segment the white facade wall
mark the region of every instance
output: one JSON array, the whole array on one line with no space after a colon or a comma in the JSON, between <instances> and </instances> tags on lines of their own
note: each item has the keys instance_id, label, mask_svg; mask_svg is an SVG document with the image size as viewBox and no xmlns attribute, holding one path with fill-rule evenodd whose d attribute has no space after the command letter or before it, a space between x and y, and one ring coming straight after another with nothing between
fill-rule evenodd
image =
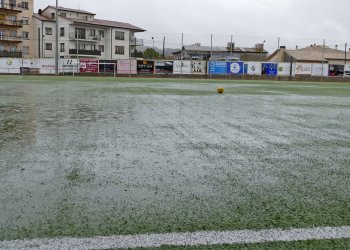
<instances>
[{"instance_id":1,"label":"white facade wall","mask_svg":"<svg viewBox=\"0 0 350 250\"><path fill-rule=\"evenodd\" d=\"M94 14L84 13L66 10L59 10L58 13L59 28L58 33L59 37L58 48L60 58L85 58L108 59L116 60L119 59L130 59L130 38L134 36L134 31L126 29L85 23L85 21L94 21ZM49 7L40 12L44 21L40 20L42 18L34 18L34 24L35 50L34 57L41 58L52 58L55 56L56 32L55 16L56 12L55 8ZM85 29L85 38L76 39L76 29ZM116 38L116 32L120 32L124 34L124 39ZM52 34L45 34L45 28L52 28ZM52 49L47 49L46 44L51 44ZM61 28L64 28L64 36L61 36ZM100 36L101 32L105 33L103 37ZM76 53L77 48L79 48L79 54ZM94 29L94 33L90 31Z\"/></svg>"},{"instance_id":2,"label":"white facade wall","mask_svg":"<svg viewBox=\"0 0 350 250\"><path fill-rule=\"evenodd\" d=\"M130 55L130 36L133 32L125 29L105 27L107 26L90 25L75 23L65 18L59 17L59 54L60 58L86 58L109 59L129 59ZM56 23L51 21L44 21L34 18L34 24L35 48L36 46L34 57L51 58L55 56ZM70 54L70 49L76 49L77 45L81 50L100 50L100 45L104 46L104 52L101 52L101 56L95 55L77 54ZM75 33L77 28L86 29L86 39L75 39ZM117 32L124 32L124 40L120 40L116 39L115 34ZM116 54L116 46L120 46L124 48L124 54ZM52 35L45 34L45 28L52 28ZM52 50L46 50L46 43L52 44ZM90 30L95 30L95 39L90 34ZM102 30L104 33L104 37L96 39L99 35ZM64 27L64 36L60 36L60 29ZM61 43L64 43L64 52L61 51ZM38 34L38 27L40 29L41 35ZM38 48L40 43L40 53Z\"/></svg>"}]
</instances>

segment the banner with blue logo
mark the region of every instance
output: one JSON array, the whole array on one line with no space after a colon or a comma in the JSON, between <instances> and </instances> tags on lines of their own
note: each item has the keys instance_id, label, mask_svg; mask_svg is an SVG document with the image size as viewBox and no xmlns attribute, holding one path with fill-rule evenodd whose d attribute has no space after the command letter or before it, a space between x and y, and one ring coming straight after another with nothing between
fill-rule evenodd
<instances>
[{"instance_id":1,"label":"banner with blue logo","mask_svg":"<svg viewBox=\"0 0 350 250\"><path fill-rule=\"evenodd\" d=\"M275 63L262 63L262 75L271 76L276 76L278 72L278 65Z\"/></svg>"},{"instance_id":2,"label":"banner with blue logo","mask_svg":"<svg viewBox=\"0 0 350 250\"><path fill-rule=\"evenodd\" d=\"M219 61L215 62L209 62L208 65L208 73L211 74L222 75L226 75L227 73L227 62L224 62Z\"/></svg>"},{"instance_id":3,"label":"banner with blue logo","mask_svg":"<svg viewBox=\"0 0 350 250\"><path fill-rule=\"evenodd\" d=\"M227 63L227 73L230 74L236 75L240 75L244 74L244 62L231 62Z\"/></svg>"}]
</instances>

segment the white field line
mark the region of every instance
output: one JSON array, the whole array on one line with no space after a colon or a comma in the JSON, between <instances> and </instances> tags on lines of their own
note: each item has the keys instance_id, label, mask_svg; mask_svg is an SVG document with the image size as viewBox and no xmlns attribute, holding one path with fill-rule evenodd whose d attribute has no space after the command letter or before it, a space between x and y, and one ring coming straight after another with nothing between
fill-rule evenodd
<instances>
[{"instance_id":1,"label":"white field line","mask_svg":"<svg viewBox=\"0 0 350 250\"><path fill-rule=\"evenodd\" d=\"M341 239L350 238L350 227L319 227L321 228L295 229L286 230L278 229L254 231L252 230L228 231L221 232L211 231L207 231L191 233L178 233L156 234L102 237L82 238L41 239L6 241L0 241L0 249L37 249L42 250L81 249L99 249L149 247L159 247L163 245L174 246L187 246L210 245L226 244L249 243L257 243L281 241L299 241L312 240Z\"/></svg>"}]
</instances>

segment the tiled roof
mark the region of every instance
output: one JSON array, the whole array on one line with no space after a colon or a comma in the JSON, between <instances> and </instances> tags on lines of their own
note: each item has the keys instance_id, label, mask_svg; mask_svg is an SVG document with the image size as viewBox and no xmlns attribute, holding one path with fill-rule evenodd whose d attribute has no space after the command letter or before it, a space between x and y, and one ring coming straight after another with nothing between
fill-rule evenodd
<instances>
[{"instance_id":1,"label":"tiled roof","mask_svg":"<svg viewBox=\"0 0 350 250\"><path fill-rule=\"evenodd\" d=\"M325 50L325 52L316 50L313 51L300 49L302 50L287 50L286 53L293 57L295 59L299 61L313 61L334 60L340 60L345 58L345 53L344 51L330 50ZM350 58L350 54L348 51L347 56L347 58Z\"/></svg>"},{"instance_id":2,"label":"tiled roof","mask_svg":"<svg viewBox=\"0 0 350 250\"><path fill-rule=\"evenodd\" d=\"M66 8L64 7L58 6L58 10L65 11L67 11L72 12L85 14L96 15L96 14L83 10L77 9ZM48 5L50 6L48 6L44 9L51 8L56 9L56 7L54 6Z\"/></svg>"},{"instance_id":3,"label":"tiled roof","mask_svg":"<svg viewBox=\"0 0 350 250\"><path fill-rule=\"evenodd\" d=\"M42 21L49 21L54 22L54 20L49 19L46 17L42 15L35 13L34 12L33 17L38 19Z\"/></svg>"},{"instance_id":4,"label":"tiled roof","mask_svg":"<svg viewBox=\"0 0 350 250\"><path fill-rule=\"evenodd\" d=\"M230 49L226 47L222 47L214 46L212 48L209 46L203 46L195 44L194 45L190 45L184 46L185 50L188 51L208 52L212 52L210 51L217 52L229 52L230 50ZM254 48L247 48L235 47L233 50L234 54L235 52L246 53L261 53L258 51ZM172 54L176 54L181 53L181 50L177 51ZM264 50L263 53L267 53L268 52Z\"/></svg>"},{"instance_id":5,"label":"tiled roof","mask_svg":"<svg viewBox=\"0 0 350 250\"><path fill-rule=\"evenodd\" d=\"M119 22L106 20L99 19L89 20L75 19L69 18L65 18L68 20L72 21L76 23L80 23L85 24L102 26L118 28L127 29L132 30L138 32L144 32L145 30L136 26L132 25L128 23Z\"/></svg>"}]
</instances>

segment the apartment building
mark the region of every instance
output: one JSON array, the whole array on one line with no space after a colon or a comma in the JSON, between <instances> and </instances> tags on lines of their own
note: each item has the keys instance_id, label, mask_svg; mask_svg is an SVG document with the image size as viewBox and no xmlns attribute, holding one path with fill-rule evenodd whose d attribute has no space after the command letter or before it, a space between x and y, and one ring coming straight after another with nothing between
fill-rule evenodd
<instances>
[{"instance_id":1,"label":"apartment building","mask_svg":"<svg viewBox=\"0 0 350 250\"><path fill-rule=\"evenodd\" d=\"M88 11L58 7L58 16L57 18L59 26L58 35L59 45L59 58L86 58L109 59L129 59L133 50L138 46L143 46L142 40L134 38L137 32L144 32L145 30L131 24L113 21L98 19L95 18L95 14ZM56 32L56 6L48 6L44 9L33 15L34 29L34 42L35 46L33 56L39 58L51 58L55 56Z\"/></svg>"},{"instance_id":2,"label":"apartment building","mask_svg":"<svg viewBox=\"0 0 350 250\"><path fill-rule=\"evenodd\" d=\"M32 34L32 30L33 0L0 0L0 57L30 57L32 53L33 47L31 40Z\"/></svg>"}]
</instances>

